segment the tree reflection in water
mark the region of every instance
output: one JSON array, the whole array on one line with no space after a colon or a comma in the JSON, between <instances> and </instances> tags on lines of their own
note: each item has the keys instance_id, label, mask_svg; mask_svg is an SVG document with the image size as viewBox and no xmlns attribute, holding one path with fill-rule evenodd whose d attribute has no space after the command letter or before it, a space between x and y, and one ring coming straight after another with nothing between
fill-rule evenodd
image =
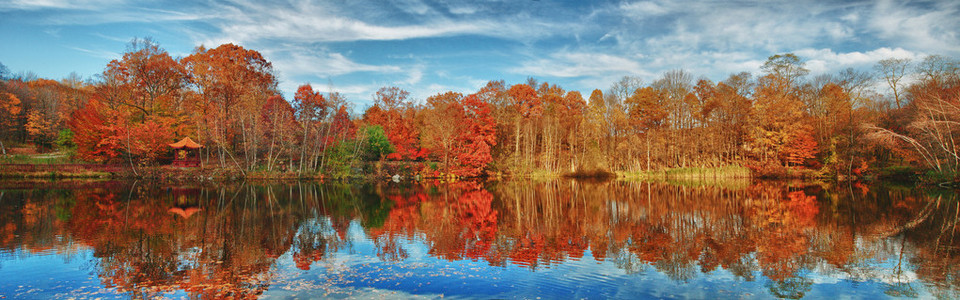
<instances>
[{"instance_id":1,"label":"tree reflection in water","mask_svg":"<svg viewBox=\"0 0 960 300\"><path fill-rule=\"evenodd\" d=\"M403 261L411 255L408 245L421 242L430 256L445 260L480 260L492 266L522 266L534 272L570 261L586 260L609 261L627 273L657 271L680 283L722 269L747 282L769 277L765 286L774 297L800 298L810 291L817 275L883 283L886 295L917 297L914 277L935 288L935 296L955 297L959 281L956 232L960 205L954 192L859 184L819 185L794 182L753 182L732 186L626 182L582 182L568 180L549 182L510 181L490 183L350 184L341 183L239 184L220 186L168 187L116 182L71 189L12 189L1 191L5 210L0 212L0 251L25 255L54 252L67 256L82 249L92 249L97 260L93 266L103 285L135 297L151 297L179 289L200 297L257 297L267 290L276 273L270 270L288 253L295 267L304 271L351 248L358 238L371 240L381 261ZM894 273L876 268L876 262L896 257ZM359 224L363 234L347 234L351 224Z\"/></svg>"}]
</instances>

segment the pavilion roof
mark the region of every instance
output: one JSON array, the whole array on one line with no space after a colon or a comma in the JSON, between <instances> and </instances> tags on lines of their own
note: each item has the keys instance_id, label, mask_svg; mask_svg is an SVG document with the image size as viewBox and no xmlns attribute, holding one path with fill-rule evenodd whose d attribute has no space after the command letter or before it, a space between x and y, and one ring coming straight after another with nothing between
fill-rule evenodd
<instances>
[{"instance_id":1,"label":"pavilion roof","mask_svg":"<svg viewBox=\"0 0 960 300\"><path fill-rule=\"evenodd\" d=\"M195 142L191 139L188 137L184 138L178 142L171 144L169 144L169 146L175 149L179 149L186 148L195 149L202 148L203 146Z\"/></svg>"}]
</instances>

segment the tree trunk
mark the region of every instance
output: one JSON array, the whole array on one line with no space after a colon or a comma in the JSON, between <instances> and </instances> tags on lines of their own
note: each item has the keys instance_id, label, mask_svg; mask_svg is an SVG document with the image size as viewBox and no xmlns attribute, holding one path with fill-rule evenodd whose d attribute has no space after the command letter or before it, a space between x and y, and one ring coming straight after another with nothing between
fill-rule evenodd
<instances>
[{"instance_id":1,"label":"tree trunk","mask_svg":"<svg viewBox=\"0 0 960 300\"><path fill-rule=\"evenodd\" d=\"M650 171L651 160L650 155L650 133L649 131L646 135L646 172L649 173Z\"/></svg>"},{"instance_id":2,"label":"tree trunk","mask_svg":"<svg viewBox=\"0 0 960 300\"><path fill-rule=\"evenodd\" d=\"M308 143L308 131L309 125L305 121L305 124L303 124L303 128L304 128L302 137L303 137L301 145L300 158L298 170L298 175L302 174L303 170L303 166L305 159L305 154Z\"/></svg>"},{"instance_id":3,"label":"tree trunk","mask_svg":"<svg viewBox=\"0 0 960 300\"><path fill-rule=\"evenodd\" d=\"M520 163L520 154L519 150L520 142L520 127L521 121L519 118L516 122L515 131L515 137L514 135L515 143L514 151L515 161L515 168L519 169Z\"/></svg>"}]
</instances>

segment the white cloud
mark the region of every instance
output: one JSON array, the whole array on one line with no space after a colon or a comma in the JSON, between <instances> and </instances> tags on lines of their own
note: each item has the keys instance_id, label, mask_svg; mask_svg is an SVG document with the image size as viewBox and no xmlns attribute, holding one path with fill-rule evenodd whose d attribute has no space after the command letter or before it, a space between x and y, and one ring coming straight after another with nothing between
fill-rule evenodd
<instances>
[{"instance_id":1,"label":"white cloud","mask_svg":"<svg viewBox=\"0 0 960 300\"><path fill-rule=\"evenodd\" d=\"M93 10L101 9L110 5L115 5L123 1L121 0L12 0L8 1L0 2L0 11L23 10L57 9L70 9Z\"/></svg>"},{"instance_id":2,"label":"white cloud","mask_svg":"<svg viewBox=\"0 0 960 300\"><path fill-rule=\"evenodd\" d=\"M858 13L854 12L841 17L841 21L842 20L849 22L853 22L854 23L859 21L860 19L860 17Z\"/></svg>"},{"instance_id":3,"label":"white cloud","mask_svg":"<svg viewBox=\"0 0 960 300\"><path fill-rule=\"evenodd\" d=\"M254 1L250 2L239 2L218 6L215 10L223 12L209 22L220 31L210 33L203 43L215 43L225 41L241 43L250 43L268 40L278 40L308 42L393 41L420 38L471 35L489 36L516 39L554 33L555 27L571 27L564 23L550 24L511 15L499 17L460 19L451 19L432 13L433 9L425 5L421 8L402 7L409 13L419 15L429 14L429 17L392 19L378 15L370 20L365 20L327 9L328 5L307 2L292 6L286 5L266 4Z\"/></svg>"},{"instance_id":4,"label":"white cloud","mask_svg":"<svg viewBox=\"0 0 960 300\"><path fill-rule=\"evenodd\" d=\"M481 10L481 8L471 3L453 3L447 6L447 10L448 9L450 13L460 15L468 15L476 13Z\"/></svg>"},{"instance_id":5,"label":"white cloud","mask_svg":"<svg viewBox=\"0 0 960 300\"><path fill-rule=\"evenodd\" d=\"M397 73L402 71L401 67L390 65L374 65L358 63L346 57L340 53L336 53L304 49L284 50L268 50L261 51L271 59L275 68L285 75L290 77L309 75L320 77L336 76L360 72L389 73Z\"/></svg>"},{"instance_id":6,"label":"white cloud","mask_svg":"<svg viewBox=\"0 0 960 300\"><path fill-rule=\"evenodd\" d=\"M341 76L357 73L368 73L380 76L397 77L402 76L407 69L397 65L376 65L360 63L354 61L340 53L294 47L287 49L267 50L261 51L273 64L278 73L279 87L282 91L287 92L288 98L304 82L315 82L314 88L323 92L340 92L353 101L369 99L371 94L380 87L379 83L371 82L365 84L337 85L332 84L334 79ZM422 78L422 70L416 70L406 74L406 78L398 81L414 84ZM316 82L318 80L324 80L327 82Z\"/></svg>"},{"instance_id":7,"label":"white cloud","mask_svg":"<svg viewBox=\"0 0 960 300\"><path fill-rule=\"evenodd\" d=\"M116 42L127 43L131 41L131 37L123 37L108 35L98 32L94 33L93 34L93 35L104 39L110 41Z\"/></svg>"},{"instance_id":8,"label":"white cloud","mask_svg":"<svg viewBox=\"0 0 960 300\"><path fill-rule=\"evenodd\" d=\"M421 1L417 0L393 0L393 6L401 9L410 14L423 15L433 12L432 8L426 4Z\"/></svg>"},{"instance_id":9,"label":"white cloud","mask_svg":"<svg viewBox=\"0 0 960 300\"><path fill-rule=\"evenodd\" d=\"M106 59L111 60L122 58L122 54L116 52L101 50L94 50L77 47L68 47L68 48L85 53L86 54L93 57Z\"/></svg>"},{"instance_id":10,"label":"white cloud","mask_svg":"<svg viewBox=\"0 0 960 300\"><path fill-rule=\"evenodd\" d=\"M198 12L194 9L174 6L174 8L144 6L128 0L51 0L29 1L15 0L11 2L0 1L0 12L22 12L35 12L40 14L33 15L28 19L19 20L46 26L85 25L91 25L125 23L134 23L147 24L157 22L172 22L204 20L216 17L215 11L204 11Z\"/></svg>"},{"instance_id":11,"label":"white cloud","mask_svg":"<svg viewBox=\"0 0 960 300\"><path fill-rule=\"evenodd\" d=\"M407 74L407 78L394 83L401 85L414 85L420 83L423 78L423 68L421 65L410 70Z\"/></svg>"},{"instance_id":12,"label":"white cloud","mask_svg":"<svg viewBox=\"0 0 960 300\"><path fill-rule=\"evenodd\" d=\"M411 98L422 103L427 98L434 95L450 91L460 93L464 95L468 95L476 92L485 85L488 81L466 79L468 80L459 81L461 84L451 85L432 83L424 85L419 85L414 87L409 91L411 94Z\"/></svg>"},{"instance_id":13,"label":"white cloud","mask_svg":"<svg viewBox=\"0 0 960 300\"><path fill-rule=\"evenodd\" d=\"M832 73L850 67L869 67L883 59L890 58L906 58L914 60L918 60L925 56L923 53L918 53L900 48L892 49L884 47L864 52L855 51L842 53L837 53L830 49L815 49L809 48L796 51L793 53L806 60L806 66L813 74Z\"/></svg>"},{"instance_id":14,"label":"white cloud","mask_svg":"<svg viewBox=\"0 0 960 300\"><path fill-rule=\"evenodd\" d=\"M624 57L600 53L588 53L580 52L576 53L566 52L551 55L547 58L539 59L523 63L520 67L512 69L511 72L527 75L561 77L573 77L596 76L606 75L611 73L622 74L642 74L644 71L640 64L636 61Z\"/></svg>"},{"instance_id":15,"label":"white cloud","mask_svg":"<svg viewBox=\"0 0 960 300\"><path fill-rule=\"evenodd\" d=\"M49 28L45 30L44 31L44 32L54 37L59 38L60 36L60 30L61 32L62 28Z\"/></svg>"},{"instance_id":16,"label":"white cloud","mask_svg":"<svg viewBox=\"0 0 960 300\"><path fill-rule=\"evenodd\" d=\"M311 83L313 89L322 93L326 93L337 92L346 95L351 100L356 100L369 98L373 91L380 87L372 84L348 85L338 85L330 83ZM306 82L291 81L283 81L279 84L279 88L284 91L296 91L300 86Z\"/></svg>"},{"instance_id":17,"label":"white cloud","mask_svg":"<svg viewBox=\"0 0 960 300\"><path fill-rule=\"evenodd\" d=\"M814 74L835 72L848 67L868 68L881 59L891 57L902 57L918 59L927 53L957 53L960 46L957 37L959 3L943 1L901 4L891 1L878 3L868 2L832 2L784 1L752 2L671 1L654 1L620 3L600 8L589 14L592 22L607 22L596 35L598 45L586 45L579 48L566 46L565 51L597 52L616 57L623 57L625 53L644 53L644 58L631 58L644 72L657 76L664 71L679 68L720 81L729 74L744 71L756 74L768 55L793 52L808 60L807 66ZM542 74L573 78L575 73L594 77L579 79L584 83L597 84L601 79L613 76L598 74L615 72L595 72L551 55L552 61L542 60L524 64L520 71L538 71ZM883 32L878 37L870 32Z\"/></svg>"},{"instance_id":18,"label":"white cloud","mask_svg":"<svg viewBox=\"0 0 960 300\"><path fill-rule=\"evenodd\" d=\"M904 45L913 48L926 49L938 52L948 52L957 53L960 49L960 37L957 32L957 28L960 28L960 3L953 1L932 2L930 8L920 8L903 4L897 1L884 0L876 3L866 24L881 37Z\"/></svg>"},{"instance_id":19,"label":"white cloud","mask_svg":"<svg viewBox=\"0 0 960 300\"><path fill-rule=\"evenodd\" d=\"M599 9L591 14L594 21L615 20L625 20L619 23L611 23L601 35L601 41L615 39L618 46L634 51L643 51L649 53L664 53L682 51L751 51L765 54L787 52L801 48L822 46L830 44L845 44L863 36L863 27L858 21L863 11L870 7L871 3L855 3L787 1L734 2L696 1L646 1L625 3Z\"/></svg>"},{"instance_id":20,"label":"white cloud","mask_svg":"<svg viewBox=\"0 0 960 300\"><path fill-rule=\"evenodd\" d=\"M642 19L646 17L662 15L671 12L669 8L662 4L651 1L641 1L632 3L628 2L622 3L619 7L626 15L633 18Z\"/></svg>"}]
</instances>

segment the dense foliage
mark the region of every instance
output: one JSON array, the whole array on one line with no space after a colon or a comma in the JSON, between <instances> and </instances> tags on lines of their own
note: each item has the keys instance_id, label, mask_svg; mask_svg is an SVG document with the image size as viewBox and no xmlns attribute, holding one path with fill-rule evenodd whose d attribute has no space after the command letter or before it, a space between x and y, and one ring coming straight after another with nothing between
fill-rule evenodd
<instances>
[{"instance_id":1,"label":"dense foliage","mask_svg":"<svg viewBox=\"0 0 960 300\"><path fill-rule=\"evenodd\" d=\"M893 166L922 167L943 174L955 174L960 161L953 128L960 119L960 83L957 60L934 55L918 63L892 58L878 62L873 73L851 69L835 74L809 75L802 59L792 54L774 55L762 66L760 74L738 73L716 83L681 70L668 71L648 85L637 77L624 77L605 91L594 89L586 100L580 92L532 79L512 85L493 80L471 95L444 90L421 101L399 87L384 87L375 94L372 105L351 116L352 106L340 93L319 93L309 84L300 85L293 99L282 98L271 63L256 51L227 43L211 49L200 47L187 57L175 58L150 40L134 40L122 58L110 62L96 81L83 82L74 76L59 82L25 75L5 77L0 83L0 149L5 143L32 144L40 149L67 148L82 160L140 165L163 164L172 157L166 144L188 136L206 145L201 154L204 165L243 171L283 171L301 174L351 174L366 161L414 162L415 174L477 176L495 172L514 174L551 173L638 172L677 168L710 168L734 165L747 166L762 176L796 173L849 176Z\"/></svg>"}]
</instances>

